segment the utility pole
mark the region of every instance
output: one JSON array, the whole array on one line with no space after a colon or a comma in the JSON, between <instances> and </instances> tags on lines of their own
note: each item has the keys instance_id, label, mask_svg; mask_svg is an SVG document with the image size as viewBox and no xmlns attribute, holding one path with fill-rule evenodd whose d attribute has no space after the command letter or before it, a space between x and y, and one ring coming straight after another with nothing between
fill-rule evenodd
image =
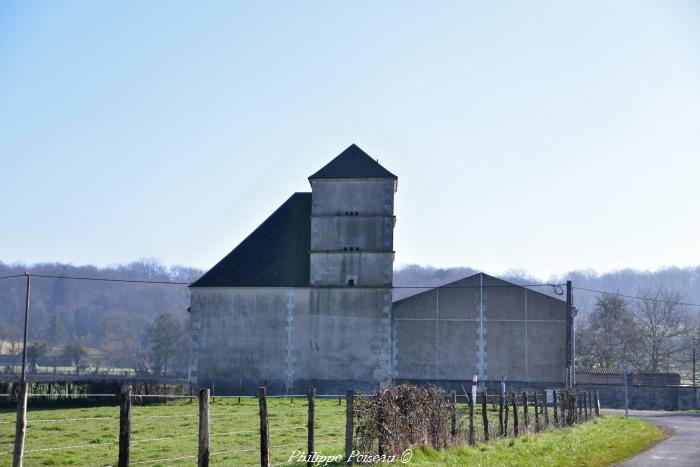
<instances>
[{"instance_id":1,"label":"utility pole","mask_svg":"<svg viewBox=\"0 0 700 467\"><path fill-rule=\"evenodd\" d=\"M25 271L26 279L25 311L24 318L23 343L22 363L20 383L26 382L26 368L27 346L28 325L29 303L30 299L31 281L31 277L29 273Z\"/></svg>"},{"instance_id":2,"label":"utility pole","mask_svg":"<svg viewBox=\"0 0 700 467\"><path fill-rule=\"evenodd\" d=\"M573 307L572 284L571 280L567 280L566 285L566 318L567 322L566 327L566 341L567 345L566 354L566 387L573 387L574 381L574 370L573 363L574 359L573 328Z\"/></svg>"},{"instance_id":3,"label":"utility pole","mask_svg":"<svg viewBox=\"0 0 700 467\"><path fill-rule=\"evenodd\" d=\"M28 386L26 380L27 334L28 336L28 322L31 282L31 277L29 273L25 271L26 279L25 312L24 319L23 346L21 375L20 382L20 391L17 409L15 441L13 456L13 467L22 467L24 458L24 449L26 433L26 420L27 400Z\"/></svg>"}]
</instances>

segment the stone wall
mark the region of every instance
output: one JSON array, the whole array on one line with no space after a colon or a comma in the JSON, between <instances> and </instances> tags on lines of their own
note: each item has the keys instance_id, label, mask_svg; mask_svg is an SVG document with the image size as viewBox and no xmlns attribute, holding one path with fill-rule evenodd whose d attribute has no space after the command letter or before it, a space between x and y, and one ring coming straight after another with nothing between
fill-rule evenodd
<instances>
[{"instance_id":1,"label":"stone wall","mask_svg":"<svg viewBox=\"0 0 700 467\"><path fill-rule=\"evenodd\" d=\"M641 410L679 410L700 409L700 392L698 388L683 386L643 386L629 385L628 390L629 408ZM601 407L624 409L624 385L577 385L578 389L598 391Z\"/></svg>"}]
</instances>

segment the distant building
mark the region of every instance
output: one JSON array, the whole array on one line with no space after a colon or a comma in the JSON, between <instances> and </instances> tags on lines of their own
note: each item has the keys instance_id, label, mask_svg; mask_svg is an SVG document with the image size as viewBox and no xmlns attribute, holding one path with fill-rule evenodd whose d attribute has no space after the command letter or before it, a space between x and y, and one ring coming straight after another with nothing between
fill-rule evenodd
<instances>
[{"instance_id":1,"label":"distant building","mask_svg":"<svg viewBox=\"0 0 700 467\"><path fill-rule=\"evenodd\" d=\"M481 274L392 303L394 206L397 178L354 144L309 178L312 193L295 193L239 245L191 286L191 350L189 380L203 387L215 384L217 393L249 392L264 384L272 393L299 392L314 384L321 393L343 393L348 387L367 390L402 380L433 382L448 385L467 384L475 373L497 384L503 373L508 380L555 385L564 382L566 335L564 302L483 274Z\"/></svg>"},{"instance_id":2,"label":"distant building","mask_svg":"<svg viewBox=\"0 0 700 467\"><path fill-rule=\"evenodd\" d=\"M624 377L620 369L610 368L596 368L576 367L576 380L577 384L596 385L620 385L624 384ZM627 377L629 385L646 386L656 386L677 385L681 385L681 378L679 373L665 372L646 372L633 369L629 369Z\"/></svg>"}]
</instances>

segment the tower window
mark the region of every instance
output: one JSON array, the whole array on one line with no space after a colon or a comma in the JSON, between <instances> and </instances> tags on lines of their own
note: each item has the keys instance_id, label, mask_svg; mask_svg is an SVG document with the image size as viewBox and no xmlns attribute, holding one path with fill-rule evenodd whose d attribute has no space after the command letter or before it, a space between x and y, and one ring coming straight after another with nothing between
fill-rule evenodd
<instances>
[{"instance_id":1,"label":"tower window","mask_svg":"<svg viewBox=\"0 0 700 467\"><path fill-rule=\"evenodd\" d=\"M354 287L355 283L354 279L348 279L348 286Z\"/></svg>"}]
</instances>

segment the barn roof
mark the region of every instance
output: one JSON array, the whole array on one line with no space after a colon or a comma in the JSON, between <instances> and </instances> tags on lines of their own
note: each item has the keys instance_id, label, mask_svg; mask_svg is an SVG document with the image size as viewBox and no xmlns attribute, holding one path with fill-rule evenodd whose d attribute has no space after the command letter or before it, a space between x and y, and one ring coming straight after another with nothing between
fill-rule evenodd
<instances>
[{"instance_id":1,"label":"barn roof","mask_svg":"<svg viewBox=\"0 0 700 467\"><path fill-rule=\"evenodd\" d=\"M548 299L564 302L560 299L552 296L522 285L516 284L484 273L477 273L445 284L432 287L425 287L427 289L415 294L393 301L394 304L405 301L410 301L421 295L429 293L436 289L459 288L465 288L478 289L480 286L477 280L482 276L484 280L483 286L487 288L514 288L527 289L529 292L540 295Z\"/></svg>"},{"instance_id":2,"label":"barn roof","mask_svg":"<svg viewBox=\"0 0 700 467\"><path fill-rule=\"evenodd\" d=\"M231 252L199 279L189 287L304 287L309 285L309 268L311 193L295 193Z\"/></svg>"},{"instance_id":3,"label":"barn roof","mask_svg":"<svg viewBox=\"0 0 700 467\"><path fill-rule=\"evenodd\" d=\"M397 177L386 169L356 145L352 144L340 154L318 171L309 177L309 180L332 179L397 179Z\"/></svg>"}]
</instances>

